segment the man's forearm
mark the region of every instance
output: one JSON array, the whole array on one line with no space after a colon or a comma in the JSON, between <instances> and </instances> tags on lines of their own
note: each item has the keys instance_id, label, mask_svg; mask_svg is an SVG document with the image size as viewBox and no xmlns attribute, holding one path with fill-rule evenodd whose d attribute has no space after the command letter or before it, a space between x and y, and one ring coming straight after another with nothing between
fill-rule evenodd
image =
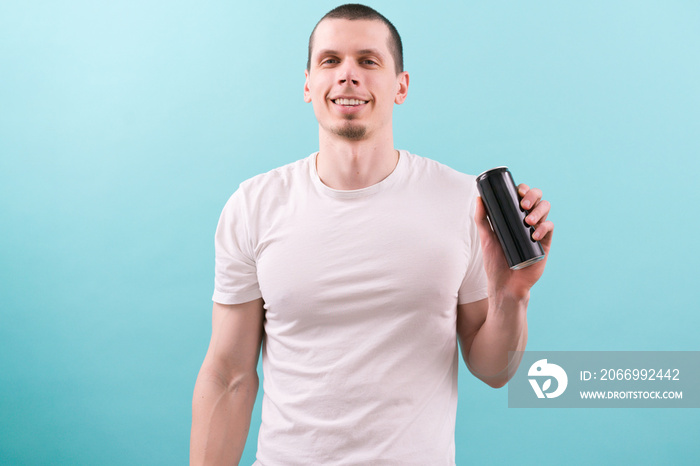
<instances>
[{"instance_id":1,"label":"man's forearm","mask_svg":"<svg viewBox=\"0 0 700 466\"><path fill-rule=\"evenodd\" d=\"M508 354L514 351L523 351L527 342L527 307L529 299L529 295L522 297L502 296L494 293L489 299L489 307L486 319L475 335L468 354L463 355L466 363L474 375L492 387L503 387L513 375L521 360L521 355Z\"/></svg>"},{"instance_id":2,"label":"man's forearm","mask_svg":"<svg viewBox=\"0 0 700 466\"><path fill-rule=\"evenodd\" d=\"M194 388L190 456L190 465L223 465L238 464L244 449L250 425L250 419L258 388L258 378L256 373L241 376L228 383L214 372L203 370L199 374Z\"/></svg>"}]
</instances>

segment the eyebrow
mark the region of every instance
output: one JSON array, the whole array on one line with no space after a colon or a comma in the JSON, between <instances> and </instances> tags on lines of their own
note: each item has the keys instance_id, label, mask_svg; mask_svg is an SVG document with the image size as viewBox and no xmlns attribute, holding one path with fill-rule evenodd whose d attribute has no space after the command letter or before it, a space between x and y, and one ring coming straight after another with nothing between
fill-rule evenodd
<instances>
[{"instance_id":1,"label":"eyebrow","mask_svg":"<svg viewBox=\"0 0 700 466\"><path fill-rule=\"evenodd\" d=\"M370 54L374 55L383 56L383 54L377 49L364 49L357 52L361 55L366 55Z\"/></svg>"},{"instance_id":2,"label":"eyebrow","mask_svg":"<svg viewBox=\"0 0 700 466\"><path fill-rule=\"evenodd\" d=\"M367 54L377 55L383 58L383 54L377 49L363 49L356 52L359 55L369 55ZM338 51L329 49L325 49L320 51L319 50L319 55L338 55L339 53Z\"/></svg>"}]
</instances>

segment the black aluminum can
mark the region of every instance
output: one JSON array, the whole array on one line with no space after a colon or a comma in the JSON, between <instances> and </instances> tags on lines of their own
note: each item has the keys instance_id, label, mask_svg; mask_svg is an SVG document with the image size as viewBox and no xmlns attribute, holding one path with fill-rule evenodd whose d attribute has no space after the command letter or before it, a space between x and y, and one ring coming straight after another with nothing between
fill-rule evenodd
<instances>
[{"instance_id":1,"label":"black aluminum can","mask_svg":"<svg viewBox=\"0 0 700 466\"><path fill-rule=\"evenodd\" d=\"M532 238L533 227L525 223L525 218L528 213L520 205L520 200L515 183L507 167L498 167L479 174L476 179L478 189L492 227L498 238L510 268L514 270L521 269L545 258L544 252L540 243Z\"/></svg>"}]
</instances>

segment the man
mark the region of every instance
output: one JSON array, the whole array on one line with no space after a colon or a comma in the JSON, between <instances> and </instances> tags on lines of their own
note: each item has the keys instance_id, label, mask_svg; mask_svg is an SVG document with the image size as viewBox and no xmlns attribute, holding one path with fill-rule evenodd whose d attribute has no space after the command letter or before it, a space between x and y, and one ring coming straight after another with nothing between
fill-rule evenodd
<instances>
[{"instance_id":1,"label":"man","mask_svg":"<svg viewBox=\"0 0 700 466\"><path fill-rule=\"evenodd\" d=\"M269 466L322 464L453 465L455 460L454 434L457 393L458 341L469 370L493 387L504 386L518 361L508 361L508 351L524 349L527 338L526 312L530 289L543 273L545 261L511 272L476 194L474 177L456 172L436 162L393 148L392 108L406 99L410 77L403 69L401 41L391 22L368 7L346 4L327 13L310 36L304 100L312 103L319 126L319 151L306 158L244 182L225 206L216 233L216 270L212 338L194 391L191 454L192 464L235 464L242 455L258 386L256 364L263 345L264 398L256 464ZM546 218L550 207L538 191L521 184L522 206L531 210L526 222L536 226L534 235L549 252L553 226Z\"/></svg>"}]
</instances>

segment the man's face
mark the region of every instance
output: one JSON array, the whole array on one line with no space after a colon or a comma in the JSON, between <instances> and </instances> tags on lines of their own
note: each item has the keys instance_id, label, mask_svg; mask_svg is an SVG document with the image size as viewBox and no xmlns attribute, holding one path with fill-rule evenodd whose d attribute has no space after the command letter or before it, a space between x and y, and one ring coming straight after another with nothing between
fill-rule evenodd
<instances>
[{"instance_id":1,"label":"man's face","mask_svg":"<svg viewBox=\"0 0 700 466\"><path fill-rule=\"evenodd\" d=\"M388 46L389 30L381 21L359 20L326 19L318 25L314 34L310 67L305 74L304 100L313 104L315 114L322 131L351 140L366 139L383 130L391 132L392 111L394 103L400 104L405 100L408 86L408 75L405 71L396 76L394 61Z\"/></svg>"}]
</instances>

